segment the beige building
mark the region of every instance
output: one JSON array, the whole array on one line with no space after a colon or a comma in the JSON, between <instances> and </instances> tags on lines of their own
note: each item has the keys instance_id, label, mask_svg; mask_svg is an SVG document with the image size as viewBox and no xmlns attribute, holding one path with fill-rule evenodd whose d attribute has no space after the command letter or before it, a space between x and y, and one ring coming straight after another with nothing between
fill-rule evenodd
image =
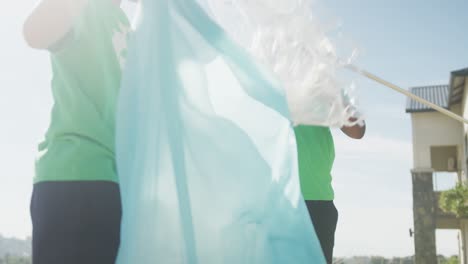
<instances>
[{"instance_id":1,"label":"beige building","mask_svg":"<svg viewBox=\"0 0 468 264\"><path fill-rule=\"evenodd\" d=\"M468 219L461 219L452 214L445 213L440 210L438 203L440 193L434 189L434 179L437 179L437 174L447 175L447 173L456 174L457 181L467 184L468 126L463 124L410 99L407 104L406 112L411 114L413 143L413 155L414 159L412 172L415 255L416 264L437 264L436 253L436 244L435 233L436 229L454 229L459 230L460 259L462 264L468 264ZM411 92L421 97L468 119L468 68L451 72L449 85L441 85L409 88Z\"/></svg>"}]
</instances>

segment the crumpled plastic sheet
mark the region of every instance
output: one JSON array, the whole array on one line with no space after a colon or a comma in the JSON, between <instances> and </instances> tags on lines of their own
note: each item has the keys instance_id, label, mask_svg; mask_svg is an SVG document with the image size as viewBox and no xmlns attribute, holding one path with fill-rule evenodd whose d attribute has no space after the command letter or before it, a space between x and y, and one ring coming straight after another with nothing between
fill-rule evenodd
<instances>
[{"instance_id":1,"label":"crumpled plastic sheet","mask_svg":"<svg viewBox=\"0 0 468 264\"><path fill-rule=\"evenodd\" d=\"M273 72L287 92L289 107L293 121L296 125L300 124L338 127L360 123L364 117L358 109L357 96L353 82L344 77L345 65L354 60L356 54L356 48L345 58L339 58L337 50L337 44L332 41L326 26L313 11L317 5L314 0L200 0L213 18L239 43L245 48L261 63L269 70ZM357 120L350 121L351 116Z\"/></svg>"}]
</instances>

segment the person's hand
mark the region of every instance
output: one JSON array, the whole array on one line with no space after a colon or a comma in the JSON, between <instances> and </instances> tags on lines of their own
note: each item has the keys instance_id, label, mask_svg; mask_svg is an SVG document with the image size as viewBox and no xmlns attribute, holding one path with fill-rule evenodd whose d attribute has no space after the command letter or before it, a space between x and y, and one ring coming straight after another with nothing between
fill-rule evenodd
<instances>
[{"instance_id":1,"label":"person's hand","mask_svg":"<svg viewBox=\"0 0 468 264\"><path fill-rule=\"evenodd\" d=\"M343 126L341 129L343 132L344 133L351 138L356 139L361 139L364 137L366 130L366 125L364 121L363 120L361 125L361 123L358 123L353 126ZM357 121L357 118L351 118L348 120L352 123Z\"/></svg>"}]
</instances>

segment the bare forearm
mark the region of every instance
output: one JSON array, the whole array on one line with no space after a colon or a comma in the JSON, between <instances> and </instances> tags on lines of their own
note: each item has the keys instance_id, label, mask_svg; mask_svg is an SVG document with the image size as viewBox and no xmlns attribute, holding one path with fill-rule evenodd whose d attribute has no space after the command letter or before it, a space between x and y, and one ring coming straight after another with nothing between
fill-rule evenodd
<instances>
[{"instance_id":1,"label":"bare forearm","mask_svg":"<svg viewBox=\"0 0 468 264\"><path fill-rule=\"evenodd\" d=\"M79 16L86 6L88 0L42 0L26 20L24 26L24 36L26 41L31 47L39 49L46 49L61 40L72 28L75 19Z\"/></svg>"}]
</instances>

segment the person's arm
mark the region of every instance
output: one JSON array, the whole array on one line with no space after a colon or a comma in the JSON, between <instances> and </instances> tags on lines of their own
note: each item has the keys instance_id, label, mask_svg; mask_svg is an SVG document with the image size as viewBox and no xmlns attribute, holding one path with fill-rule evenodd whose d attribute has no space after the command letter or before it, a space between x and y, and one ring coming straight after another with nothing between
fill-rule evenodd
<instances>
[{"instance_id":1,"label":"person's arm","mask_svg":"<svg viewBox=\"0 0 468 264\"><path fill-rule=\"evenodd\" d=\"M23 31L24 37L29 46L38 49L47 49L58 42L68 34L72 29L75 20L86 7L88 0L41 0L38 5L28 17L24 24Z\"/></svg>"},{"instance_id":2,"label":"person's arm","mask_svg":"<svg viewBox=\"0 0 468 264\"><path fill-rule=\"evenodd\" d=\"M350 137L354 139L361 139L364 137L366 130L366 126L364 120L362 126L358 124L349 127L347 126L343 126L341 129L343 133ZM350 118L351 123L357 120L354 118Z\"/></svg>"}]
</instances>

